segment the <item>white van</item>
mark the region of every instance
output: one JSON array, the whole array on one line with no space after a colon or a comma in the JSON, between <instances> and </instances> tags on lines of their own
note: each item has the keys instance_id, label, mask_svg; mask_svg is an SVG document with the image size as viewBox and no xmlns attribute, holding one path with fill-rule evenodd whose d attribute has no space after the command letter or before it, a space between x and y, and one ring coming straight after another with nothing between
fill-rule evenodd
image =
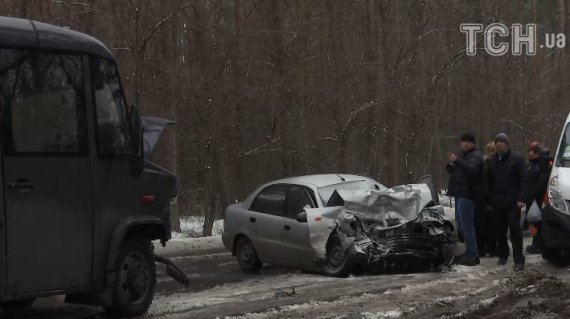
<instances>
[{"instance_id":1,"label":"white van","mask_svg":"<svg viewBox=\"0 0 570 319\"><path fill-rule=\"evenodd\" d=\"M542 256L546 259L558 259L563 253L570 252L570 113L565 122L555 155L554 162L550 176L542 214L542 232L544 247L542 247Z\"/></svg>"}]
</instances>

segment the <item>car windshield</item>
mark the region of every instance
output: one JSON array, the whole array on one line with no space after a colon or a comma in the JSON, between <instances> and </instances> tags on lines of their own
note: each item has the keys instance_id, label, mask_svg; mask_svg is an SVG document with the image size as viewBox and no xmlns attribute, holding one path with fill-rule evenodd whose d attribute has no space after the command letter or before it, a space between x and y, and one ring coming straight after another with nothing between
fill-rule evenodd
<instances>
[{"instance_id":1,"label":"car windshield","mask_svg":"<svg viewBox=\"0 0 570 319\"><path fill-rule=\"evenodd\" d=\"M570 122L565 128L560 144L559 151L558 155L557 153L556 164L557 166L568 167L570 167Z\"/></svg>"},{"instance_id":2,"label":"car windshield","mask_svg":"<svg viewBox=\"0 0 570 319\"><path fill-rule=\"evenodd\" d=\"M379 183L372 180L359 180L357 181L349 181L331 185L325 186L318 189L319 196L321 197L323 203L326 205L331 197L335 190L349 191L364 190L378 190L383 191L388 189L387 187Z\"/></svg>"}]
</instances>

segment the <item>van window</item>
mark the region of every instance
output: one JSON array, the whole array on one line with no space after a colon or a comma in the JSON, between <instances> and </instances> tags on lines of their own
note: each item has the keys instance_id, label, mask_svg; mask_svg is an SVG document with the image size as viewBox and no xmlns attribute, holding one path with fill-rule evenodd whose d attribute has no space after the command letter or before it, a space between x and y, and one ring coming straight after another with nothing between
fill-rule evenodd
<instances>
[{"instance_id":1,"label":"van window","mask_svg":"<svg viewBox=\"0 0 570 319\"><path fill-rule=\"evenodd\" d=\"M87 154L83 75L81 57L76 55L52 54L29 51L0 48L0 101L1 119L5 137L6 155L70 155Z\"/></svg>"},{"instance_id":2,"label":"van window","mask_svg":"<svg viewBox=\"0 0 570 319\"><path fill-rule=\"evenodd\" d=\"M132 150L128 137L127 130L127 111L116 66L114 63L100 58L94 58L92 61L92 73L96 106L98 151L100 155L131 154Z\"/></svg>"}]
</instances>

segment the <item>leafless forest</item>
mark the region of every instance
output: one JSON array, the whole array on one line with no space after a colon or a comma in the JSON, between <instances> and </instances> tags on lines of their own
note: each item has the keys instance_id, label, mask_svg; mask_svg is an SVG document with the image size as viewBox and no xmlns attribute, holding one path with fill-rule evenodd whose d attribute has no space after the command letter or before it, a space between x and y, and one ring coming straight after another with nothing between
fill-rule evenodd
<instances>
[{"instance_id":1,"label":"leafless forest","mask_svg":"<svg viewBox=\"0 0 570 319\"><path fill-rule=\"evenodd\" d=\"M178 213L206 216L206 233L210 229L212 218L221 215L226 204L242 199L261 183L285 176L330 172L365 174L389 185L411 182L426 174L432 174L440 188L445 186L447 177L443 165L448 152L456 150L458 136L464 131L475 132L480 148L499 131L509 133L514 150L525 153L528 141L538 139L553 149L568 111L570 66L567 49L539 49L536 56L506 54L501 57L490 56L480 49L475 56L466 56L465 35L458 30L461 23L536 23L539 44L547 33L569 34L570 0L424 0L418 1L334 0L156 0L0 0L0 15L22 17L69 27L98 37L111 49L119 61L128 102L137 105L143 114L171 118L179 123L164 136L162 148L155 153L155 160L176 172L180 179Z\"/></svg>"}]
</instances>

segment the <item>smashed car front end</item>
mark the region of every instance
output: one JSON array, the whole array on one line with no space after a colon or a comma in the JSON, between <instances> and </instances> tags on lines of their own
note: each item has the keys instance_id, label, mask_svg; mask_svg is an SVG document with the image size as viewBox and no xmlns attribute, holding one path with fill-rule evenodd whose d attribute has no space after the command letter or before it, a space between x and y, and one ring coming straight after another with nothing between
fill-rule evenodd
<instances>
[{"instance_id":1,"label":"smashed car front end","mask_svg":"<svg viewBox=\"0 0 570 319\"><path fill-rule=\"evenodd\" d=\"M353 267L369 273L381 273L448 269L453 260L456 241L455 228L452 222L444 217L443 208L431 202L431 193L426 184L415 184L395 187L385 191L365 191L337 192L331 197L334 206L308 211L311 242L316 256L322 263L327 261L327 250L325 241L332 233L343 242L342 247L346 249L346 258L353 259Z\"/></svg>"},{"instance_id":2,"label":"smashed car front end","mask_svg":"<svg viewBox=\"0 0 570 319\"><path fill-rule=\"evenodd\" d=\"M454 225L449 221L445 220L442 214L435 208L428 207L422 210L418 218L394 228L385 230L362 231L363 238L354 242L364 254L364 266L368 273L381 273L428 270L446 270L453 261L455 244Z\"/></svg>"}]
</instances>

